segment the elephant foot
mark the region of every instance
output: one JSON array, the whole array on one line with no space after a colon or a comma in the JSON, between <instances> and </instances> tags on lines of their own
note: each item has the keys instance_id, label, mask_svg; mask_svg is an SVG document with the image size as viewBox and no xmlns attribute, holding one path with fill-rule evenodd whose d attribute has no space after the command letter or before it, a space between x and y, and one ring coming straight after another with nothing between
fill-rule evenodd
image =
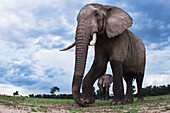
<instances>
[{"instance_id":1,"label":"elephant foot","mask_svg":"<svg viewBox=\"0 0 170 113\"><path fill-rule=\"evenodd\" d=\"M109 98L105 98L105 101L109 101Z\"/></svg>"},{"instance_id":2,"label":"elephant foot","mask_svg":"<svg viewBox=\"0 0 170 113\"><path fill-rule=\"evenodd\" d=\"M126 95L125 98L125 103L133 103L133 95L129 95L131 96Z\"/></svg>"},{"instance_id":3,"label":"elephant foot","mask_svg":"<svg viewBox=\"0 0 170 113\"><path fill-rule=\"evenodd\" d=\"M101 99L101 101L109 101L109 99Z\"/></svg>"},{"instance_id":4,"label":"elephant foot","mask_svg":"<svg viewBox=\"0 0 170 113\"><path fill-rule=\"evenodd\" d=\"M112 105L121 104L125 104L125 99L119 99L121 98L117 99L119 98L113 98L113 99L110 104Z\"/></svg>"},{"instance_id":5,"label":"elephant foot","mask_svg":"<svg viewBox=\"0 0 170 113\"><path fill-rule=\"evenodd\" d=\"M108 101L109 99L109 95L107 93L105 97L104 96L105 101Z\"/></svg>"},{"instance_id":6,"label":"elephant foot","mask_svg":"<svg viewBox=\"0 0 170 113\"><path fill-rule=\"evenodd\" d=\"M102 101L104 101L104 99L99 99Z\"/></svg>"},{"instance_id":7,"label":"elephant foot","mask_svg":"<svg viewBox=\"0 0 170 113\"><path fill-rule=\"evenodd\" d=\"M142 97L138 97L137 100L137 102L143 102L144 100L144 98Z\"/></svg>"},{"instance_id":8,"label":"elephant foot","mask_svg":"<svg viewBox=\"0 0 170 113\"><path fill-rule=\"evenodd\" d=\"M109 99L105 99L105 101L109 101Z\"/></svg>"}]
</instances>

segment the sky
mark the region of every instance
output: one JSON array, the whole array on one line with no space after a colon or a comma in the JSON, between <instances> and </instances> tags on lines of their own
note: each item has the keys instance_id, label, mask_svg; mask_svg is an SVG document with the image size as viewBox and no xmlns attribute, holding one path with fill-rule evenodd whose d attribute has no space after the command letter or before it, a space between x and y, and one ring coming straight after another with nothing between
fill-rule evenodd
<instances>
[{"instance_id":1,"label":"sky","mask_svg":"<svg viewBox=\"0 0 170 113\"><path fill-rule=\"evenodd\" d=\"M0 0L0 94L12 95L14 91L19 91L19 95L38 94L49 94L52 87L56 86L60 88L60 93L71 93L72 80L74 71L75 48L64 52L58 50L74 42L77 22L76 23L77 14L84 5L91 3L97 3L105 5L111 5L119 7L126 11L133 19L133 25L129 29L142 40L146 48L146 64L145 75L143 83L143 87L151 85L167 85L170 80L170 8L170 0L105 0ZM85 74L87 73L91 66L94 55L94 47L90 47L88 53L88 57ZM112 74L109 64L106 72ZM96 90L98 89L95 83Z\"/></svg>"}]
</instances>

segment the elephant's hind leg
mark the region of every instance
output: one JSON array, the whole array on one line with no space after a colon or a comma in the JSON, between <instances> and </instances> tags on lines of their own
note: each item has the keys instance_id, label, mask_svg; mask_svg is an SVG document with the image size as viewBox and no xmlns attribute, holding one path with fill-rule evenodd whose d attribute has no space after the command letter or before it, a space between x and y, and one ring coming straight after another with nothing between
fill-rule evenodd
<instances>
[{"instance_id":1,"label":"elephant's hind leg","mask_svg":"<svg viewBox=\"0 0 170 113\"><path fill-rule=\"evenodd\" d=\"M129 75L125 75L124 78L126 82L127 86L126 94L125 98L125 102L128 103L133 103L133 97L132 84L133 77Z\"/></svg>"},{"instance_id":2,"label":"elephant's hind leg","mask_svg":"<svg viewBox=\"0 0 170 113\"><path fill-rule=\"evenodd\" d=\"M140 73L140 75L139 73L136 79L138 91L137 97L138 95L137 100L138 101L144 101L142 94L142 85L144 74Z\"/></svg>"}]
</instances>

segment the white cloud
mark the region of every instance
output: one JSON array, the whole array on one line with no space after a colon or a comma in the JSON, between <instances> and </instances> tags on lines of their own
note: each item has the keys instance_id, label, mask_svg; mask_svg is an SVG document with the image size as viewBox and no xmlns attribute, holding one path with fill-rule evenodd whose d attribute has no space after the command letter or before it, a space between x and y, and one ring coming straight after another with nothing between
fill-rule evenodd
<instances>
[{"instance_id":1,"label":"white cloud","mask_svg":"<svg viewBox=\"0 0 170 113\"><path fill-rule=\"evenodd\" d=\"M105 0L87 0L83 2L84 4L95 3L105 3L107 1Z\"/></svg>"},{"instance_id":2,"label":"white cloud","mask_svg":"<svg viewBox=\"0 0 170 113\"><path fill-rule=\"evenodd\" d=\"M0 84L0 94L4 94L13 95L14 92L16 91L20 91L23 93L24 93L23 90L23 88L21 87L17 87L13 85L9 84L10 85L4 84ZM21 93L19 92L19 94Z\"/></svg>"},{"instance_id":3,"label":"white cloud","mask_svg":"<svg viewBox=\"0 0 170 113\"><path fill-rule=\"evenodd\" d=\"M34 1L35 0L25 1L16 0L12 1L8 0L4 2L1 2L0 11L0 17L1 15L0 22L0 30L1 28L0 34L2 34L1 39L6 40L10 40L10 42L12 37L14 42L18 41L22 41L23 43L23 38L36 38L35 35L37 35L37 32L44 34L52 32L55 32L60 29L61 30L66 30L63 32L67 32L65 34L69 35L73 35L75 31L76 23L75 21L73 22L69 20L76 20L73 18L75 17L77 12L76 13L66 12L67 8L66 6L67 2L68 1L61 1L63 2L53 0L47 1L40 1L42 0ZM6 37L2 36L6 35ZM78 9L73 9L76 10Z\"/></svg>"},{"instance_id":4,"label":"white cloud","mask_svg":"<svg viewBox=\"0 0 170 113\"><path fill-rule=\"evenodd\" d=\"M150 43L148 47L147 45L147 54L146 59L147 57L146 64L147 62L146 66L146 70L144 82L144 86L153 85L166 85L170 82L168 81L170 78L170 71L169 67L170 61L170 51L169 40L164 42L158 43Z\"/></svg>"},{"instance_id":5,"label":"white cloud","mask_svg":"<svg viewBox=\"0 0 170 113\"><path fill-rule=\"evenodd\" d=\"M149 74L145 76L144 79L144 86L155 85L159 86L160 85L165 85L169 84L170 74Z\"/></svg>"},{"instance_id":6,"label":"white cloud","mask_svg":"<svg viewBox=\"0 0 170 113\"><path fill-rule=\"evenodd\" d=\"M165 28L165 26L163 25L159 25L159 27L157 27L161 30L164 30Z\"/></svg>"},{"instance_id":7,"label":"white cloud","mask_svg":"<svg viewBox=\"0 0 170 113\"><path fill-rule=\"evenodd\" d=\"M50 94L50 89L39 89L39 86L42 86L42 84L38 84L33 86L29 85L31 86L18 86L20 87L10 84L0 84L0 94L11 95L13 95L14 92L19 91L19 95L26 96L28 96L28 94Z\"/></svg>"},{"instance_id":8,"label":"white cloud","mask_svg":"<svg viewBox=\"0 0 170 113\"><path fill-rule=\"evenodd\" d=\"M118 3L120 2L117 3L114 5L123 9L125 8L129 8L127 7L131 8L130 7L127 3L123 2Z\"/></svg>"},{"instance_id":9,"label":"white cloud","mask_svg":"<svg viewBox=\"0 0 170 113\"><path fill-rule=\"evenodd\" d=\"M150 47L146 47L149 48L151 50L157 48L158 46L158 44L156 43L152 43L148 46Z\"/></svg>"},{"instance_id":10,"label":"white cloud","mask_svg":"<svg viewBox=\"0 0 170 113\"><path fill-rule=\"evenodd\" d=\"M67 29L68 30L67 34L70 35L70 34L74 34L76 30L76 25L74 23L73 25L69 23L65 16L63 14L61 17L60 15L61 22L62 20L63 27Z\"/></svg>"},{"instance_id":11,"label":"white cloud","mask_svg":"<svg viewBox=\"0 0 170 113\"><path fill-rule=\"evenodd\" d=\"M52 87L55 85L61 86L61 91L69 93L71 92L71 85L74 68L74 61L75 56L74 49L64 52L60 52L58 49L63 47L65 45L69 45L74 39L73 35L75 34L76 26L76 17L80 8L84 6L85 4L95 2L107 5L108 1L102 0L96 0L80 1L72 0L68 2L67 0L50 0L46 1L38 0L28 0L30 1L22 0L0 0L0 40L1 45L0 46L0 55L1 53L0 59L1 63L0 66L7 70L6 75L0 75L5 77L0 80L4 83L0 83L0 88L1 94L5 93L10 94L17 90L23 95L28 95L28 93L45 93L49 92L48 87ZM169 60L170 54L169 52L170 48L168 45L170 41L169 42L155 43L150 43L147 47L147 66L146 81L145 85L151 84L148 80L156 73L156 77L160 75L160 81L157 79L150 80L154 83L166 83L164 75L169 75L170 70L168 69L170 61ZM129 14L134 18L134 23L132 29L139 30L144 29L147 25L147 27L152 28L158 24L159 28L169 28L169 24L167 25L161 21L151 19L148 15L141 12L134 11ZM25 85L21 86L10 85L10 81L6 81L6 78L10 78L14 74L16 80L19 80L19 78L23 78L25 80L35 80L35 83L29 86ZM86 72L87 73L90 68L93 61L94 55L94 48L90 47L88 56ZM26 67L35 73L29 74L26 78L23 71L21 74L20 68L13 69L15 65L23 66L24 65L29 67ZM111 3L111 4L128 10L130 6L126 3L122 2ZM110 67L106 73L111 73ZM54 77L50 78L49 75L54 75ZM160 36L167 36L167 33ZM155 70L160 70L157 74ZM46 74L47 69L50 71ZM159 47L164 47L160 50ZM32 86L35 89L31 89ZM12 91L9 89L13 89Z\"/></svg>"},{"instance_id":12,"label":"white cloud","mask_svg":"<svg viewBox=\"0 0 170 113\"><path fill-rule=\"evenodd\" d=\"M62 52L57 49L53 49L55 50L41 50L35 53L35 59L38 60L39 64L40 65L54 67L60 67L64 69L65 71L66 72L71 73L73 69L74 53L75 52L65 51L67 52Z\"/></svg>"},{"instance_id":13,"label":"white cloud","mask_svg":"<svg viewBox=\"0 0 170 113\"><path fill-rule=\"evenodd\" d=\"M167 28L170 29L170 24L169 25L168 23Z\"/></svg>"}]
</instances>

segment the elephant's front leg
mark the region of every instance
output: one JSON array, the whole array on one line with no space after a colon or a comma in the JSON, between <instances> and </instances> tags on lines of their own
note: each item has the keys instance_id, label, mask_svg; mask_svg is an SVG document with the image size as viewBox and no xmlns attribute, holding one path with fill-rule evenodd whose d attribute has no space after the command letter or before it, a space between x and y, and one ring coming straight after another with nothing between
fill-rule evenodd
<instances>
[{"instance_id":1,"label":"elephant's front leg","mask_svg":"<svg viewBox=\"0 0 170 113\"><path fill-rule=\"evenodd\" d=\"M84 102L89 103L93 103L95 102L94 95L94 91L92 90L93 86L93 85L98 78L106 72L107 62L107 60L103 61L104 60L100 61L94 60L94 62L90 70L84 79L83 83L82 92L82 98Z\"/></svg>"},{"instance_id":2,"label":"elephant's front leg","mask_svg":"<svg viewBox=\"0 0 170 113\"><path fill-rule=\"evenodd\" d=\"M109 86L106 86L105 89L105 100L109 100Z\"/></svg>"},{"instance_id":3,"label":"elephant's front leg","mask_svg":"<svg viewBox=\"0 0 170 113\"><path fill-rule=\"evenodd\" d=\"M123 83L122 77L123 75L123 70L122 63L118 61L112 60L111 62L110 60L112 70L113 72L114 77L113 80L113 91L114 97L111 103L111 105L120 104L124 104L125 102L124 92Z\"/></svg>"},{"instance_id":4,"label":"elephant's front leg","mask_svg":"<svg viewBox=\"0 0 170 113\"><path fill-rule=\"evenodd\" d=\"M104 100L104 89L102 85L99 85L100 93L100 100Z\"/></svg>"}]
</instances>

